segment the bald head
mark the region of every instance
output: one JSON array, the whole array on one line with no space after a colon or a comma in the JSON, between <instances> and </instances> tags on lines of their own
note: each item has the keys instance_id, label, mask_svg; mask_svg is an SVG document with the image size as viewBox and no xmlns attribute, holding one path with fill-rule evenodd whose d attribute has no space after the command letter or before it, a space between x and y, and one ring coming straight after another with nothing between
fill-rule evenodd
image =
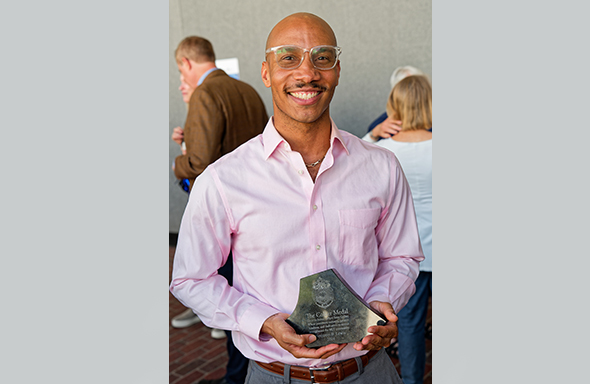
<instances>
[{"instance_id":1,"label":"bald head","mask_svg":"<svg viewBox=\"0 0 590 384\"><path fill-rule=\"evenodd\" d=\"M292 44L293 37L305 33L313 34L321 37L326 41L321 44L328 45L337 45L336 37L332 29L329 24L319 17L310 13L306 13L302 12L293 14L286 17L276 24L269 34L266 44L266 49L276 46Z\"/></svg>"}]
</instances>

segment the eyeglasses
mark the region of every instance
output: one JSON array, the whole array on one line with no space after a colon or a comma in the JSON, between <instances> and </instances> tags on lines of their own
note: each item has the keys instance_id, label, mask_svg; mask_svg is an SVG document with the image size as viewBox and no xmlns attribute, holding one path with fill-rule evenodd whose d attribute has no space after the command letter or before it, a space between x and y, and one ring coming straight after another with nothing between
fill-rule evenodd
<instances>
[{"instance_id":1,"label":"eyeglasses","mask_svg":"<svg viewBox=\"0 0 590 384\"><path fill-rule=\"evenodd\" d=\"M306 52L309 52L309 56L312 63L315 68L321 70L329 70L334 68L338 62L339 55L341 54L341 48L336 46L324 45L313 47L309 49L304 49L298 46L290 45L283 45L270 48L266 50L266 54L274 52L276 61L280 68L291 70L297 68L302 64Z\"/></svg>"}]
</instances>

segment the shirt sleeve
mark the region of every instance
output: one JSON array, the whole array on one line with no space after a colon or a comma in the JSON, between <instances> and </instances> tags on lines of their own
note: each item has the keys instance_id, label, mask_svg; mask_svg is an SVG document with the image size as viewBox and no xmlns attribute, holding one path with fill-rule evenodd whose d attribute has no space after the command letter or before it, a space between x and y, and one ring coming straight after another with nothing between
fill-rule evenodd
<instances>
[{"instance_id":1,"label":"shirt sleeve","mask_svg":"<svg viewBox=\"0 0 590 384\"><path fill-rule=\"evenodd\" d=\"M186 146L186 155L176 156L174 173L178 179L184 178L193 179L200 175L207 166L219 158L221 154L222 139L224 135L225 125L225 115L221 106L217 103L212 95L205 90L197 88L189 101L189 108L184 128L184 139Z\"/></svg>"},{"instance_id":2,"label":"shirt sleeve","mask_svg":"<svg viewBox=\"0 0 590 384\"><path fill-rule=\"evenodd\" d=\"M424 260L410 188L397 159L393 156L393 163L391 168L390 197L376 230L378 245L379 262L375 277L365 297L368 302L377 300L391 303L396 313L404 307L415 291L414 282L419 274L419 262Z\"/></svg>"},{"instance_id":3,"label":"shirt sleeve","mask_svg":"<svg viewBox=\"0 0 590 384\"><path fill-rule=\"evenodd\" d=\"M210 327L241 332L254 339L260 339L260 332L262 325L267 318L279 311L247 294L245 294L230 286L225 278L216 272L227 261L231 248L231 236L233 224L229 209L224 203L222 193L218 188L218 181L213 170L209 172L210 167L197 180L191 192L181 223L174 261L170 291L182 304L196 312L204 324Z\"/></svg>"},{"instance_id":4,"label":"shirt sleeve","mask_svg":"<svg viewBox=\"0 0 590 384\"><path fill-rule=\"evenodd\" d=\"M375 143L378 142L371 137L371 132L367 132L362 138L362 140L363 140L370 143Z\"/></svg>"}]
</instances>

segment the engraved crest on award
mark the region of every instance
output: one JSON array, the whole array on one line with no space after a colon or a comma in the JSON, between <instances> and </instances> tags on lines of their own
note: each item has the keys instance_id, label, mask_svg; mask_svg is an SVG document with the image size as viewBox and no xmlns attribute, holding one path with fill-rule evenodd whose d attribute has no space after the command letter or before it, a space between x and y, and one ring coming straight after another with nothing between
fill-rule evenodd
<instances>
[{"instance_id":1,"label":"engraved crest on award","mask_svg":"<svg viewBox=\"0 0 590 384\"><path fill-rule=\"evenodd\" d=\"M324 279L319 275L318 278L313 282L312 287L312 296L316 305L324 309L328 307L333 303L334 299L334 292L330 285L328 281Z\"/></svg>"}]
</instances>

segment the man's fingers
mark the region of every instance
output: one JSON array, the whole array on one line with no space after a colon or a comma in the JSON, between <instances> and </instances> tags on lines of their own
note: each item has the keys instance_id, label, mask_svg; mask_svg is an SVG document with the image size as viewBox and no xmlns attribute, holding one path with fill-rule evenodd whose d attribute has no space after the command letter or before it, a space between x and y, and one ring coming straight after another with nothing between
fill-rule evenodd
<instances>
[{"instance_id":1,"label":"man's fingers","mask_svg":"<svg viewBox=\"0 0 590 384\"><path fill-rule=\"evenodd\" d=\"M342 344L340 345L336 344L332 344L327 346L326 347L332 347L333 349L329 349L319 358L324 359L328 358L328 357L340 352L341 350L345 348L347 344ZM320 348L318 351L319 351L322 349ZM326 348L324 347L322 347L322 348ZM334 347L331 346L336 346Z\"/></svg>"},{"instance_id":2,"label":"man's fingers","mask_svg":"<svg viewBox=\"0 0 590 384\"><path fill-rule=\"evenodd\" d=\"M354 344L353 348L357 350L371 350L389 346L393 337L397 337L398 332L397 325L398 318L391 304L387 302L375 301L370 302L370 306L385 317L388 321L383 325L375 325L368 328L369 335L365 336L361 341Z\"/></svg>"},{"instance_id":3,"label":"man's fingers","mask_svg":"<svg viewBox=\"0 0 590 384\"><path fill-rule=\"evenodd\" d=\"M262 332L271 335L279 344L282 348L286 350L294 356L298 358L303 358L324 359L341 351L347 344L332 344L317 348L309 348L305 345L312 343L318 339L314 334L304 334L300 335L296 334L294 329L285 321L289 316L287 313L277 313L267 319L263 325Z\"/></svg>"},{"instance_id":4,"label":"man's fingers","mask_svg":"<svg viewBox=\"0 0 590 384\"><path fill-rule=\"evenodd\" d=\"M372 301L371 303L370 301L370 306L378 312L382 314L390 321L395 322L397 321L397 317L393 308L391 304L387 302L376 301Z\"/></svg>"},{"instance_id":5,"label":"man's fingers","mask_svg":"<svg viewBox=\"0 0 590 384\"><path fill-rule=\"evenodd\" d=\"M383 338L389 338L394 337L395 331L393 324L390 324L386 326L375 326L369 327L368 331L372 334L376 335Z\"/></svg>"},{"instance_id":6,"label":"man's fingers","mask_svg":"<svg viewBox=\"0 0 590 384\"><path fill-rule=\"evenodd\" d=\"M370 342L370 339L365 340L364 338L362 342L356 342L353 346L354 349L359 351L364 350L370 350L379 349L382 347L378 345Z\"/></svg>"},{"instance_id":7,"label":"man's fingers","mask_svg":"<svg viewBox=\"0 0 590 384\"><path fill-rule=\"evenodd\" d=\"M341 351L347 344L337 345L339 344L331 344L317 349L313 348L309 348L302 346L295 345L291 344L292 345L284 345L283 348L290 352L294 356L298 358L305 358L324 359L337 353Z\"/></svg>"},{"instance_id":8,"label":"man's fingers","mask_svg":"<svg viewBox=\"0 0 590 384\"><path fill-rule=\"evenodd\" d=\"M359 350L371 350L378 349L389 346L390 342L391 342L391 338L386 337L382 337L376 334L372 334L374 335L369 335L364 337L361 341L354 344L354 349Z\"/></svg>"},{"instance_id":9,"label":"man's fingers","mask_svg":"<svg viewBox=\"0 0 590 384\"><path fill-rule=\"evenodd\" d=\"M298 335L295 333L287 333L283 335L282 340L286 343L298 346L304 347L308 344L313 342L317 339L316 336L310 334L302 335Z\"/></svg>"}]
</instances>

